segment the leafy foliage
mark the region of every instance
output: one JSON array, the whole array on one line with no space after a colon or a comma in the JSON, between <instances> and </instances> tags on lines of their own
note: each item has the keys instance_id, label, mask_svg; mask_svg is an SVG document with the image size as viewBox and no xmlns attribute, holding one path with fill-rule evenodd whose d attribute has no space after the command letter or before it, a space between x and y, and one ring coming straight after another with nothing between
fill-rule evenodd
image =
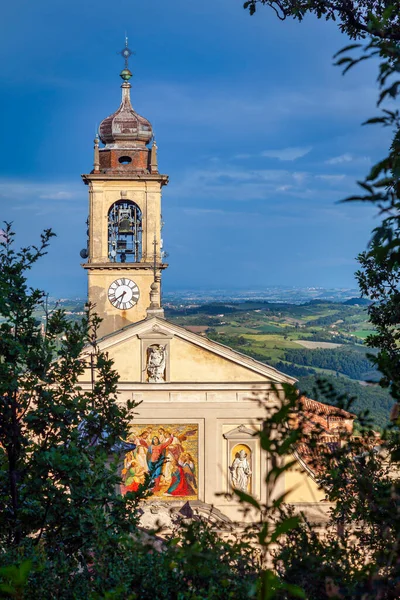
<instances>
[{"instance_id":1,"label":"leafy foliage","mask_svg":"<svg viewBox=\"0 0 400 600\"><path fill-rule=\"evenodd\" d=\"M130 401L124 406L117 403L117 376L108 357L98 352L94 343L98 319L89 312L81 323L70 324L60 309L48 314L43 331L32 315L38 304L45 303L45 295L40 290L28 288L26 273L46 251L52 234L50 230L43 233L40 246L14 250L14 234L8 224L0 254L0 558L2 565L17 559L30 559L35 568L35 584L39 590L45 584L53 595L61 598L65 592L65 578L88 577L91 564L95 564L114 545L116 536L126 536L137 529L137 497L129 494L124 498L117 493L119 478L116 466L118 459L115 449L125 435L134 406ZM94 375L92 389L85 393L79 386L79 377L88 366L86 359L91 362ZM89 342L91 349L86 358L82 356L83 346Z\"/></svg>"},{"instance_id":2,"label":"leafy foliage","mask_svg":"<svg viewBox=\"0 0 400 600\"><path fill-rule=\"evenodd\" d=\"M255 13L258 4L265 5L273 9L280 20L284 20L290 17L301 22L308 13L312 14L319 18L338 22L340 30L353 39L373 35L381 39L395 41L400 41L400 28L398 2L394 1L389 4L383 0L328 0L324 1L318 0L246 0L243 8L248 9L251 15Z\"/></svg>"}]
</instances>

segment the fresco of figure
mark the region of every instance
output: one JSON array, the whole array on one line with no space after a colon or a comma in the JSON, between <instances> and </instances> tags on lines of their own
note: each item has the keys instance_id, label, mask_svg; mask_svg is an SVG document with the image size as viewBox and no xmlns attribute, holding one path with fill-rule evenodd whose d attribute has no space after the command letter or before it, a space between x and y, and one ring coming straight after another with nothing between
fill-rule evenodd
<instances>
[{"instance_id":1,"label":"fresco of figure","mask_svg":"<svg viewBox=\"0 0 400 600\"><path fill-rule=\"evenodd\" d=\"M197 486L196 483L194 462L193 459L189 453L182 453L179 461L176 461L172 469L171 483L168 489L165 493L165 495L176 496L190 496L195 495Z\"/></svg>"},{"instance_id":2,"label":"fresco of figure","mask_svg":"<svg viewBox=\"0 0 400 600\"><path fill-rule=\"evenodd\" d=\"M158 432L159 438L162 443L166 439L172 435L173 439L171 443L166 450L166 459L164 462L162 469L163 480L165 483L169 483L172 475L173 465L177 463L181 454L183 451L183 447L180 439L172 432L168 430L163 427L159 427Z\"/></svg>"},{"instance_id":3,"label":"fresco of figure","mask_svg":"<svg viewBox=\"0 0 400 600\"><path fill-rule=\"evenodd\" d=\"M171 435L165 442L161 443L159 438L155 435L152 439L151 444L148 444L146 440L141 440L141 442L147 449L147 459L148 471L152 479L153 485L153 493L160 489L160 481L163 463L165 459L165 449L173 442L173 436Z\"/></svg>"},{"instance_id":4,"label":"fresco of figure","mask_svg":"<svg viewBox=\"0 0 400 600\"><path fill-rule=\"evenodd\" d=\"M161 345L153 345L148 348L147 355L147 365L148 383L160 383L165 382L166 353L166 347Z\"/></svg>"},{"instance_id":5,"label":"fresco of figure","mask_svg":"<svg viewBox=\"0 0 400 600\"><path fill-rule=\"evenodd\" d=\"M197 474L198 464L198 426L194 424L164 424L155 423L143 425L132 425L128 441L135 448L126 453L124 467L122 471L122 493L136 490L145 481L146 475L150 476L152 496L168 498L172 499L176 497L197 498L198 494Z\"/></svg>"},{"instance_id":6,"label":"fresco of figure","mask_svg":"<svg viewBox=\"0 0 400 600\"><path fill-rule=\"evenodd\" d=\"M136 445L136 450L134 451L134 455L138 466L142 468L144 472L148 472L147 455L147 443L150 433L149 431L145 430L138 435L133 438L133 441Z\"/></svg>"},{"instance_id":7,"label":"fresco of figure","mask_svg":"<svg viewBox=\"0 0 400 600\"><path fill-rule=\"evenodd\" d=\"M249 462L247 458L247 453L243 449L236 453L235 458L232 464L229 468L231 473L231 478L233 487L241 491L248 492L248 486L251 474L252 473Z\"/></svg>"}]
</instances>

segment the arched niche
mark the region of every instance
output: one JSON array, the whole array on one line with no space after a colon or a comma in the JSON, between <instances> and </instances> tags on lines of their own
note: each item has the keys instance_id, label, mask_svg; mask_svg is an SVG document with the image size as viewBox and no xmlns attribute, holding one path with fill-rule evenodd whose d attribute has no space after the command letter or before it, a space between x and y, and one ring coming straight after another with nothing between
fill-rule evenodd
<instances>
[{"instance_id":1,"label":"arched niche","mask_svg":"<svg viewBox=\"0 0 400 600\"><path fill-rule=\"evenodd\" d=\"M255 430L243 424L224 433L223 436L226 441L225 451L226 457L227 489L232 491L232 487L253 495L259 495L260 479L260 472L259 447L257 433Z\"/></svg>"},{"instance_id":2,"label":"arched niche","mask_svg":"<svg viewBox=\"0 0 400 600\"><path fill-rule=\"evenodd\" d=\"M230 482L233 487L241 491L248 493L252 493L252 487L251 483L253 472L252 450L246 443L238 443L231 448L230 467L229 465L230 477Z\"/></svg>"}]
</instances>

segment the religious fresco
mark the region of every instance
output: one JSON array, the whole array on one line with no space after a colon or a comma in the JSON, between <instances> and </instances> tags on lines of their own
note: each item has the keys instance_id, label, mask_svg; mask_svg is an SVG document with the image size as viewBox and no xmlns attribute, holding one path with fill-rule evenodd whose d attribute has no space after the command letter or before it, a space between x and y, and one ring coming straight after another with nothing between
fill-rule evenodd
<instances>
[{"instance_id":1,"label":"religious fresco","mask_svg":"<svg viewBox=\"0 0 400 600\"><path fill-rule=\"evenodd\" d=\"M229 468L232 486L239 490L247 493L251 493L251 476L252 472L251 465L251 449L245 444L239 443L232 448L231 455L231 464Z\"/></svg>"},{"instance_id":2,"label":"religious fresco","mask_svg":"<svg viewBox=\"0 0 400 600\"><path fill-rule=\"evenodd\" d=\"M164 500L171 500L183 498L187 500L193 500L198 498L198 424L136 424L131 427L128 441L137 447L126 453L122 473L123 480L122 493L124 494L128 491L136 491L144 481L146 472L150 475L152 484L152 495L149 499L160 496Z\"/></svg>"}]
</instances>

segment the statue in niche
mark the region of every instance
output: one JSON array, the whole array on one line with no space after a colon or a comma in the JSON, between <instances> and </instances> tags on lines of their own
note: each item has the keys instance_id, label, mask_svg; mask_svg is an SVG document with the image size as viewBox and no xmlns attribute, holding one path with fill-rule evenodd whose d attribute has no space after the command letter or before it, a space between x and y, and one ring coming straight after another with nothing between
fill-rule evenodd
<instances>
[{"instance_id":1,"label":"statue in niche","mask_svg":"<svg viewBox=\"0 0 400 600\"><path fill-rule=\"evenodd\" d=\"M247 458L247 452L243 449L235 454L235 458L231 466L229 467L231 474L232 483L233 487L241 491L247 492L249 483L250 477L252 473L249 462Z\"/></svg>"},{"instance_id":2,"label":"statue in niche","mask_svg":"<svg viewBox=\"0 0 400 600\"><path fill-rule=\"evenodd\" d=\"M166 346L160 345L153 345L148 348L147 353L147 365L148 383L158 383L165 382L166 354Z\"/></svg>"}]
</instances>

